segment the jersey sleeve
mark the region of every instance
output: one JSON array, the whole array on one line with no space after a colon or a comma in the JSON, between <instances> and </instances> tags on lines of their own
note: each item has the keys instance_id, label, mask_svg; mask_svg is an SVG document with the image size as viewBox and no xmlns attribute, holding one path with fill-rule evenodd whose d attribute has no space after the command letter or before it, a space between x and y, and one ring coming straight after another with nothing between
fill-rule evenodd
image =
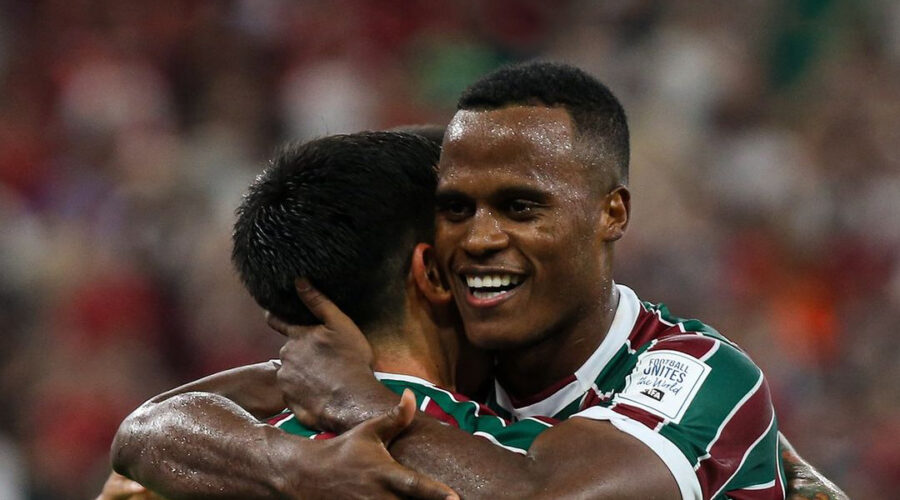
<instances>
[{"instance_id":1,"label":"jersey sleeve","mask_svg":"<svg viewBox=\"0 0 900 500\"><path fill-rule=\"evenodd\" d=\"M728 342L696 334L686 333L661 340L639 355L623 389L614 395L609 406L594 406L573 416L609 421L612 425L645 443L663 460L676 480L684 499L736 498L747 499L784 498L783 479L777 449L777 425L768 387L761 371L745 354Z\"/></svg>"},{"instance_id":2,"label":"jersey sleeve","mask_svg":"<svg viewBox=\"0 0 900 500\"><path fill-rule=\"evenodd\" d=\"M381 380L387 387L399 394L407 387L415 393L418 410L446 424L459 428L464 431L488 440L494 444L516 453L525 454L536 437L557 422L551 418L529 418L514 422L510 422L500 417L486 406L471 400L464 396L432 386L404 383L388 380Z\"/></svg>"}]
</instances>

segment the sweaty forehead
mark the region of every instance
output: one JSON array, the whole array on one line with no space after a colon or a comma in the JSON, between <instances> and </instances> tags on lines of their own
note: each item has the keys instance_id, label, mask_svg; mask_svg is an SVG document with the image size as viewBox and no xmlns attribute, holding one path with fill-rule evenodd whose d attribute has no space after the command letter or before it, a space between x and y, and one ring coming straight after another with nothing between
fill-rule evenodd
<instances>
[{"instance_id":1,"label":"sweaty forehead","mask_svg":"<svg viewBox=\"0 0 900 500\"><path fill-rule=\"evenodd\" d=\"M442 175L463 166L470 168L489 168L494 169L512 166L519 168L530 166L539 171L573 161L574 141L574 130L571 117L565 109L540 106L512 106L490 110L462 110L458 111L448 126L443 147L443 156L440 164Z\"/></svg>"}]
</instances>

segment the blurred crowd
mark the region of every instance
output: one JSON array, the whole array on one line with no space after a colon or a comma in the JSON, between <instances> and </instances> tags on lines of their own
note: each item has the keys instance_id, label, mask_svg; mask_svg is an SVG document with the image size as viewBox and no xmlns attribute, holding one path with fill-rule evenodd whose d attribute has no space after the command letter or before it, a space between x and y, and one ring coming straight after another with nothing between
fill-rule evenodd
<instances>
[{"instance_id":1,"label":"blurred crowd","mask_svg":"<svg viewBox=\"0 0 900 500\"><path fill-rule=\"evenodd\" d=\"M107 452L118 422L142 401L164 389L221 369L278 356L279 337L266 328L259 308L246 296L229 264L230 229L242 192L281 141L406 124L449 121L458 92L480 75L505 62L541 57L574 63L605 81L623 101L632 126L633 221L617 252L617 280L632 287L646 300L665 302L679 316L701 318L741 344L768 374L782 429L802 454L856 498L887 497L900 487L900 296L900 4L891 0L622 0L617 2L516 0L302 0L0 0L0 499L84 499L96 494L109 469Z\"/></svg>"}]
</instances>

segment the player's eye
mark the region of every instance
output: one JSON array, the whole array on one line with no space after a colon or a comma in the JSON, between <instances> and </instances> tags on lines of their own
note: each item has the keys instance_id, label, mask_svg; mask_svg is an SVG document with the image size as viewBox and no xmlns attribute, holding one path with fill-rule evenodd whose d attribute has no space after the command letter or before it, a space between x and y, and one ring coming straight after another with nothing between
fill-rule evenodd
<instances>
[{"instance_id":1,"label":"player's eye","mask_svg":"<svg viewBox=\"0 0 900 500\"><path fill-rule=\"evenodd\" d=\"M512 217L519 218L527 218L535 215L535 211L540 205L533 201L522 199L515 199L507 203L507 211Z\"/></svg>"},{"instance_id":2,"label":"player's eye","mask_svg":"<svg viewBox=\"0 0 900 500\"><path fill-rule=\"evenodd\" d=\"M440 201L438 204L438 213L451 220L461 220L469 216L473 212L473 208L471 204L463 200L454 199Z\"/></svg>"}]
</instances>

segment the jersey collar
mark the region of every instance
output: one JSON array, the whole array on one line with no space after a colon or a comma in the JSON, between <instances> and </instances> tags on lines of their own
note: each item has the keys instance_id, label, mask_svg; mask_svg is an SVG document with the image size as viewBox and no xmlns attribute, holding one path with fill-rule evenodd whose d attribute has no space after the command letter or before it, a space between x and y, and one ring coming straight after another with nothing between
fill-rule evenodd
<instances>
[{"instance_id":1,"label":"jersey collar","mask_svg":"<svg viewBox=\"0 0 900 500\"><path fill-rule=\"evenodd\" d=\"M526 406L516 407L503 387L495 379L495 394L498 405L510 413L516 420L536 416L554 416L575 400L581 398L589 389L594 388L596 379L623 345L627 345L628 338L635 325L641 307L639 299L631 289L623 285L616 284L619 295L619 300L614 317L606 336L597 349L575 373L567 379L568 383L560 384L558 389L537 401Z\"/></svg>"}]
</instances>

